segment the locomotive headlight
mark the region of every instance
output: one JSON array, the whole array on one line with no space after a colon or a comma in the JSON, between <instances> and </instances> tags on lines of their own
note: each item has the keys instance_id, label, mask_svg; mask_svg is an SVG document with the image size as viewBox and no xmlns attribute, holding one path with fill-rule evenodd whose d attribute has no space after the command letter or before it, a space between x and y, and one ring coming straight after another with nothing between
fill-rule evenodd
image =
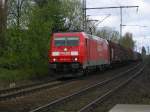
<instances>
[{"instance_id":1,"label":"locomotive headlight","mask_svg":"<svg viewBox=\"0 0 150 112\"><path fill-rule=\"evenodd\" d=\"M78 51L71 51L71 55L73 56L77 56L78 55Z\"/></svg>"},{"instance_id":2,"label":"locomotive headlight","mask_svg":"<svg viewBox=\"0 0 150 112\"><path fill-rule=\"evenodd\" d=\"M53 61L55 62L56 60L54 57Z\"/></svg>"},{"instance_id":3,"label":"locomotive headlight","mask_svg":"<svg viewBox=\"0 0 150 112\"><path fill-rule=\"evenodd\" d=\"M52 56L59 56L60 53L58 52L52 52Z\"/></svg>"},{"instance_id":4,"label":"locomotive headlight","mask_svg":"<svg viewBox=\"0 0 150 112\"><path fill-rule=\"evenodd\" d=\"M73 59L76 61L78 61L78 58Z\"/></svg>"}]
</instances>

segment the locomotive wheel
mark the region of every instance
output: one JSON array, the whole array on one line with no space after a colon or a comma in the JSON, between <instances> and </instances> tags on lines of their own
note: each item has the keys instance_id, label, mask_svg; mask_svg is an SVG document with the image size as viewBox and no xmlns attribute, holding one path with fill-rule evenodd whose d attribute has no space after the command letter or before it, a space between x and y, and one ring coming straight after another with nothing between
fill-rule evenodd
<instances>
[{"instance_id":1,"label":"locomotive wheel","mask_svg":"<svg viewBox=\"0 0 150 112\"><path fill-rule=\"evenodd\" d=\"M88 69L84 69L83 72L83 76L85 76L89 75L90 71Z\"/></svg>"},{"instance_id":2,"label":"locomotive wheel","mask_svg":"<svg viewBox=\"0 0 150 112\"><path fill-rule=\"evenodd\" d=\"M81 70L77 72L77 76L83 76L84 75L84 71L82 70Z\"/></svg>"}]
</instances>

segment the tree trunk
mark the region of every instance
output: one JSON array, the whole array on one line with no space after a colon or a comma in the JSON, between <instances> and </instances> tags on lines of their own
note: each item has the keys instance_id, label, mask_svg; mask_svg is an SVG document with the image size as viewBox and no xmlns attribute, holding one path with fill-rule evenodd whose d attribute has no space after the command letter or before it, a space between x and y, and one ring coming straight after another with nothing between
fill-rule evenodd
<instances>
[{"instance_id":1,"label":"tree trunk","mask_svg":"<svg viewBox=\"0 0 150 112\"><path fill-rule=\"evenodd\" d=\"M5 46L5 34L7 26L7 0L0 0L0 56L2 53L2 51Z\"/></svg>"}]
</instances>

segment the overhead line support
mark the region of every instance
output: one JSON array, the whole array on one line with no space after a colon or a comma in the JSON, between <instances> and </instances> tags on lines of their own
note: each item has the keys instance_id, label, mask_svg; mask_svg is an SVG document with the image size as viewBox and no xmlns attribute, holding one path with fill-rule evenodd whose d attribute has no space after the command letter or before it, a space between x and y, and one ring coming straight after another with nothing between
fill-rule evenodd
<instances>
[{"instance_id":1,"label":"overhead line support","mask_svg":"<svg viewBox=\"0 0 150 112\"><path fill-rule=\"evenodd\" d=\"M123 15L122 12L123 8L138 8L140 6L114 6L110 7L100 7L88 8L84 7L83 11L84 9L86 13L86 10L90 10L99 9L113 9L120 8L120 39L122 36L122 18L123 20L122 15ZM85 0L85 1L86 1L87 0Z\"/></svg>"}]
</instances>

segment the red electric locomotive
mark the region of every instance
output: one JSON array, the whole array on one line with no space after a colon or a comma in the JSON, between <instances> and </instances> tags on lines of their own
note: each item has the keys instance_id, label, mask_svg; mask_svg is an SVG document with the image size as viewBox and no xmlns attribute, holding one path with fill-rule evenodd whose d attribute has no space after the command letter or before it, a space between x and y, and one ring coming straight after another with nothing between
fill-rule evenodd
<instances>
[{"instance_id":1,"label":"red electric locomotive","mask_svg":"<svg viewBox=\"0 0 150 112\"><path fill-rule=\"evenodd\" d=\"M50 50L49 55L50 61L49 59L50 67L50 68L52 71L59 72L82 71L86 71L90 69L96 68L100 68L104 66L106 66L110 64L110 58L109 45L107 41L107 40L94 36L87 34L83 32L72 32L68 33L54 33L51 39Z\"/></svg>"},{"instance_id":2,"label":"red electric locomotive","mask_svg":"<svg viewBox=\"0 0 150 112\"><path fill-rule=\"evenodd\" d=\"M103 39L99 37L87 34L83 32L68 32L66 33L54 33L51 38L51 42L50 46L49 57L50 70L57 73L75 72L77 73L81 72L82 73L88 71L92 69L100 69L106 66L110 66L111 64L122 63L134 60L138 60L140 57L140 55L134 52L130 49L127 49L118 44L112 42L105 39Z\"/></svg>"}]
</instances>

